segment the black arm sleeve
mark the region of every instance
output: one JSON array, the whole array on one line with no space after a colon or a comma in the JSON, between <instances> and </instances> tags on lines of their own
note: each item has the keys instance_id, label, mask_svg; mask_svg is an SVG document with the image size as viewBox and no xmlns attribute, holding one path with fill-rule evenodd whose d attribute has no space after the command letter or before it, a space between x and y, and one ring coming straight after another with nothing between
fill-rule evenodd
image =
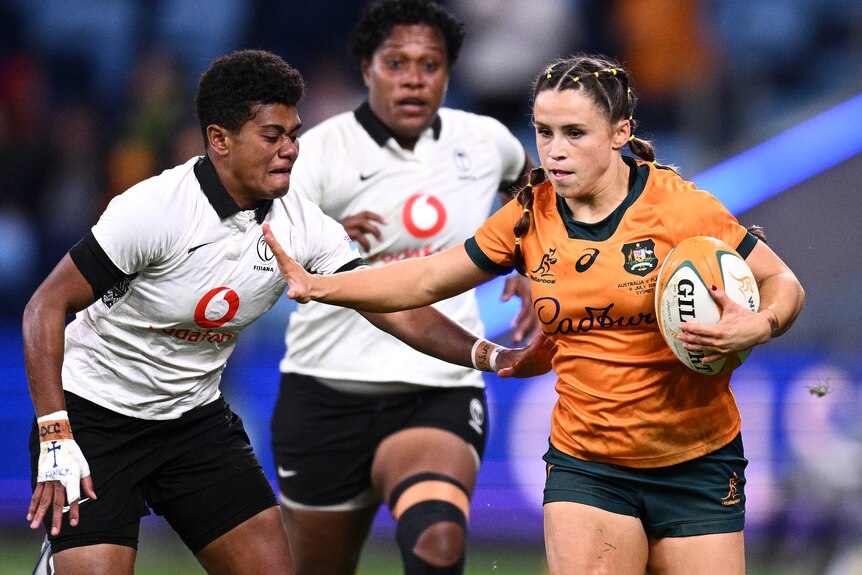
<instances>
[{"instance_id":1,"label":"black arm sleeve","mask_svg":"<svg viewBox=\"0 0 862 575\"><path fill-rule=\"evenodd\" d=\"M99 244L92 232L90 230L82 239L69 250L70 257L91 286L94 294L97 298L102 296L114 285L130 276L121 271L110 259Z\"/></svg>"}]
</instances>

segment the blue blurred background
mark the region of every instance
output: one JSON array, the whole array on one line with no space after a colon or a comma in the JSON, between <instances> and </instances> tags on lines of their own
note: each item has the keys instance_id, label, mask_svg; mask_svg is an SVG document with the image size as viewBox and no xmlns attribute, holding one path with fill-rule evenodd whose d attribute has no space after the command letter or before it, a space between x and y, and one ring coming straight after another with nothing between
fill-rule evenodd
<instances>
[{"instance_id":1,"label":"blue blurred background","mask_svg":"<svg viewBox=\"0 0 862 575\"><path fill-rule=\"evenodd\" d=\"M859 174L862 170L862 2L855 0L454 0L444 3L467 23L467 43L453 73L446 105L494 115L508 125L535 155L529 120L529 82L548 60L577 51L598 51L615 56L632 69L640 97L639 133L655 141L660 162L678 165L684 176L721 198L744 223L764 225L771 245L797 273L807 291L807 305L792 332L756 351L734 377L734 390L743 413L748 466L748 561L786 573L862 573L862 369L859 364L862 331L862 242ZM27 530L24 519L29 498L27 435L33 414L24 373L20 331L21 312L30 294L63 254L92 225L109 199L134 183L203 151L191 101L198 77L213 58L240 47L266 48L281 54L307 77L308 95L299 105L305 127L357 105L363 94L360 78L346 52L346 36L364 1L115 0L0 0L0 424L4 461L0 468L0 534ZM543 462L554 396L553 378L503 382L488 376L491 436L473 507L472 538L541 549ZM245 420L267 472L272 473L268 424L278 380L277 363L283 352L283 331L293 304L286 300L244 333L225 374L224 394ZM514 307L499 303L500 283L481 287L482 311L491 335L506 341ZM392 524L382 512L373 536L388 536Z\"/></svg>"}]
</instances>

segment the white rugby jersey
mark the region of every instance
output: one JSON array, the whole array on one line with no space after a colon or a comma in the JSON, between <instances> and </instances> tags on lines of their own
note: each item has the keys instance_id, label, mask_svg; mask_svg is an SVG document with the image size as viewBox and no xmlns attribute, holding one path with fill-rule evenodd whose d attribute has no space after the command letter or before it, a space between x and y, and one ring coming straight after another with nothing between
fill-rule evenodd
<instances>
[{"instance_id":1,"label":"white rugby jersey","mask_svg":"<svg viewBox=\"0 0 862 575\"><path fill-rule=\"evenodd\" d=\"M421 135L413 151L402 149L366 103L353 112L344 113L327 120L300 137L302 151L292 172L291 193L298 193L320 206L323 212L338 221L368 209L388 219L388 225L380 225L383 241L368 235L371 251L362 254L367 264L376 266L403 259L428 255L459 244L472 235L487 218L501 186L517 181L527 159L523 146L500 122L485 116L445 108L440 110L436 122ZM429 386L484 386L480 372L447 363L421 353L375 327L352 310L313 302L300 306L291 314L286 334L286 354L280 364L281 372L295 372L336 381L399 382ZM471 291L434 305L442 312L478 335L484 334L475 294Z\"/></svg>"},{"instance_id":2,"label":"white rugby jersey","mask_svg":"<svg viewBox=\"0 0 862 575\"><path fill-rule=\"evenodd\" d=\"M64 389L113 411L142 419L172 419L219 396L219 380L241 330L273 306L284 290L286 284L262 235L261 223L268 222L285 250L305 267L323 274L361 264L357 250L340 224L322 213L318 207L292 193L274 202L265 202L256 210L241 211L219 181L212 163L205 158L197 158L138 184L113 199L93 229L71 252L73 259L101 298L84 310L66 328L65 356L62 374Z\"/></svg>"}]
</instances>

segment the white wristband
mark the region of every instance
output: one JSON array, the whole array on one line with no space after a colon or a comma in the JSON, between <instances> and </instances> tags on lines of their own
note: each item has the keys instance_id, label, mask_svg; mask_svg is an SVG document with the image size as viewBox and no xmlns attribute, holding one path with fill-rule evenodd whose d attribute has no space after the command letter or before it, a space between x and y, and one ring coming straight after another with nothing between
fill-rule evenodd
<instances>
[{"instance_id":1,"label":"white wristband","mask_svg":"<svg viewBox=\"0 0 862 575\"><path fill-rule=\"evenodd\" d=\"M496 363L497 358L500 353L506 348L498 346L493 349L490 354L489 359L489 364L492 372L496 373L498 370Z\"/></svg>"},{"instance_id":2,"label":"white wristband","mask_svg":"<svg viewBox=\"0 0 862 575\"><path fill-rule=\"evenodd\" d=\"M59 420L64 419L68 420L68 415L66 410L61 410L37 418L37 423L42 423L46 421Z\"/></svg>"}]
</instances>

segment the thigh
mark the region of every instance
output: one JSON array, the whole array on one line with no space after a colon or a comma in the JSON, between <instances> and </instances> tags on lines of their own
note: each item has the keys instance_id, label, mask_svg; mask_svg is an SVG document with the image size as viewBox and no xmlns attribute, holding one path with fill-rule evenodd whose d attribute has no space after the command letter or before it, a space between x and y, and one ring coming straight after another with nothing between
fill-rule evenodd
<instances>
[{"instance_id":1,"label":"thigh","mask_svg":"<svg viewBox=\"0 0 862 575\"><path fill-rule=\"evenodd\" d=\"M737 532L684 537L668 537L650 540L650 550L649 573L653 575L686 575L692 573L703 575L745 575L744 539L742 530Z\"/></svg>"},{"instance_id":2,"label":"thigh","mask_svg":"<svg viewBox=\"0 0 862 575\"><path fill-rule=\"evenodd\" d=\"M644 575L649 551L647 538L642 525L637 517L612 512L585 504L566 501L555 501L544 504L545 545L550 575L560 575L588 573L611 573L621 575Z\"/></svg>"},{"instance_id":3,"label":"thigh","mask_svg":"<svg viewBox=\"0 0 862 575\"><path fill-rule=\"evenodd\" d=\"M295 571L289 545L279 511L277 506L273 506L256 514L210 542L196 554L197 559L208 573L214 573L236 575L257 575L263 573L277 575L293 575Z\"/></svg>"},{"instance_id":4,"label":"thigh","mask_svg":"<svg viewBox=\"0 0 862 575\"><path fill-rule=\"evenodd\" d=\"M97 544L84 547L71 548L53 554L53 562L54 570L50 572L66 575L133 575L136 552L134 548L120 545L104 544Z\"/></svg>"},{"instance_id":5,"label":"thigh","mask_svg":"<svg viewBox=\"0 0 862 575\"><path fill-rule=\"evenodd\" d=\"M382 499L391 505L393 490L404 482L423 473L429 473L428 479L414 483L399 493L396 506L390 510L397 519L405 509L419 502L431 500L447 501L457 506L465 516L469 515L469 503L479 469L475 453L469 444L452 432L434 428L409 428L393 434L381 443L374 460L372 471L372 482ZM435 480L435 475L444 477Z\"/></svg>"},{"instance_id":6,"label":"thigh","mask_svg":"<svg viewBox=\"0 0 862 575\"><path fill-rule=\"evenodd\" d=\"M282 507L282 513L294 559L297 573L325 573L329 575L352 575L356 570L362 548L367 538L378 506L347 511L327 511Z\"/></svg>"},{"instance_id":7,"label":"thigh","mask_svg":"<svg viewBox=\"0 0 862 575\"><path fill-rule=\"evenodd\" d=\"M372 470L372 482L383 499L390 503L393 489L422 473L441 475L447 480L430 480L414 483L399 493L397 506L402 509L424 500L434 499L448 501L458 506L467 516L469 509L469 497L474 487L485 445L487 432L486 407L484 390L479 388L447 388L427 391L417 395L410 407L409 417L401 429L394 431L381 442L375 455ZM399 509L392 509L394 516L399 516Z\"/></svg>"},{"instance_id":8,"label":"thigh","mask_svg":"<svg viewBox=\"0 0 862 575\"><path fill-rule=\"evenodd\" d=\"M371 506L375 508L380 502L370 488L370 471L375 450L386 431L378 429L380 416L386 400L380 397L367 397L344 393L327 387L312 377L290 373L282 376L279 394L271 422L272 448L281 505L292 508L338 511L354 510Z\"/></svg>"}]
</instances>

